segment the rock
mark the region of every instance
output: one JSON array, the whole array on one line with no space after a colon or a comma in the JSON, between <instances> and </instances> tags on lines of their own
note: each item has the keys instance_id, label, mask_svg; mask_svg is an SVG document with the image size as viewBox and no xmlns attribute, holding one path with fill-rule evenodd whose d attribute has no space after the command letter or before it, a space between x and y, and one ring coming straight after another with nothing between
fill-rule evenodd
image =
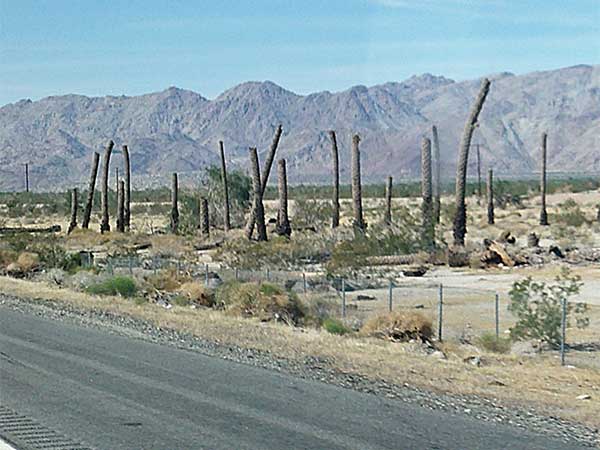
<instances>
[{"instance_id":1,"label":"rock","mask_svg":"<svg viewBox=\"0 0 600 450\"><path fill-rule=\"evenodd\" d=\"M57 268L53 268L42 272L35 276L35 281L47 282L47 283L59 285L63 285L67 276L66 272L64 270Z\"/></svg>"},{"instance_id":2,"label":"rock","mask_svg":"<svg viewBox=\"0 0 600 450\"><path fill-rule=\"evenodd\" d=\"M223 282L220 276L215 272L209 272L208 275L208 280L207 287L210 289L215 289L222 285L224 283Z\"/></svg>"},{"instance_id":3,"label":"rock","mask_svg":"<svg viewBox=\"0 0 600 450\"><path fill-rule=\"evenodd\" d=\"M19 264L18 264L14 262L9 264L6 268L6 273L10 276L19 278L24 276L24 273L22 269Z\"/></svg>"},{"instance_id":4,"label":"rock","mask_svg":"<svg viewBox=\"0 0 600 450\"><path fill-rule=\"evenodd\" d=\"M468 363L477 367L480 367L482 364L482 360L480 356L472 355L474 356L467 356L469 357L463 359L463 363L464 362Z\"/></svg>"},{"instance_id":5,"label":"rock","mask_svg":"<svg viewBox=\"0 0 600 450\"><path fill-rule=\"evenodd\" d=\"M430 357L434 359L445 360L447 359L447 357L443 352L439 350L436 350L429 354L429 358Z\"/></svg>"},{"instance_id":6,"label":"rock","mask_svg":"<svg viewBox=\"0 0 600 450\"><path fill-rule=\"evenodd\" d=\"M422 277L428 270L428 268L424 266L413 266L415 267L411 267L402 270L402 274L407 277Z\"/></svg>"},{"instance_id":7,"label":"rock","mask_svg":"<svg viewBox=\"0 0 600 450\"><path fill-rule=\"evenodd\" d=\"M587 394L583 394L576 397L577 400L589 400L591 399L591 395Z\"/></svg>"},{"instance_id":8,"label":"rock","mask_svg":"<svg viewBox=\"0 0 600 450\"><path fill-rule=\"evenodd\" d=\"M364 294L359 294L356 296L356 300L359 301L368 301L375 300L377 299L373 296Z\"/></svg>"},{"instance_id":9,"label":"rock","mask_svg":"<svg viewBox=\"0 0 600 450\"><path fill-rule=\"evenodd\" d=\"M559 258L564 258L564 254L563 253L559 247L555 245L551 245L548 250L548 253L554 255Z\"/></svg>"},{"instance_id":10,"label":"rock","mask_svg":"<svg viewBox=\"0 0 600 450\"><path fill-rule=\"evenodd\" d=\"M422 304L418 304L413 307L416 309L423 309L426 307Z\"/></svg>"},{"instance_id":11,"label":"rock","mask_svg":"<svg viewBox=\"0 0 600 450\"><path fill-rule=\"evenodd\" d=\"M498 240L498 242L502 243L515 244L516 242L516 238L512 235L510 231L506 231L502 232Z\"/></svg>"},{"instance_id":12,"label":"rock","mask_svg":"<svg viewBox=\"0 0 600 450\"><path fill-rule=\"evenodd\" d=\"M527 239L527 244L529 248L537 248L539 245L539 241L540 239L535 232L530 232Z\"/></svg>"}]
</instances>

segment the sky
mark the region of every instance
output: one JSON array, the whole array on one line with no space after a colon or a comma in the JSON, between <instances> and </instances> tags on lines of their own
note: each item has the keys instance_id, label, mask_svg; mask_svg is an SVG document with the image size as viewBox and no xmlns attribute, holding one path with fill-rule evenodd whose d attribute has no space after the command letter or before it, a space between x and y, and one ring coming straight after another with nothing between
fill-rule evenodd
<instances>
[{"instance_id":1,"label":"sky","mask_svg":"<svg viewBox=\"0 0 600 450\"><path fill-rule=\"evenodd\" d=\"M202 0L192 1L124 0L120 1L84 0L0 0L0 105L28 98L35 100L46 96L73 93L91 96L116 95L136 95L163 90L170 86L191 89L210 99L244 81L270 80L299 94L326 90L339 91L358 84L369 85L401 80L426 72L460 80L506 71L518 74L582 64L600 64L600 0L286 0Z\"/></svg>"}]
</instances>

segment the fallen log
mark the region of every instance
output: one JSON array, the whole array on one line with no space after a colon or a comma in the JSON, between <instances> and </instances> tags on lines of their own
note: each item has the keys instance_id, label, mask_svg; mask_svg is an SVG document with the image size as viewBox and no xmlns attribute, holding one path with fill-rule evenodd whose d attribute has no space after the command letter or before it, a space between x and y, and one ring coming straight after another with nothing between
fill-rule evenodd
<instances>
[{"instance_id":1,"label":"fallen log","mask_svg":"<svg viewBox=\"0 0 600 450\"><path fill-rule=\"evenodd\" d=\"M197 251L202 251L209 250L221 247L223 245L224 241L225 240L220 240L222 241L211 242L213 243L198 244L194 244L193 248Z\"/></svg>"},{"instance_id":2,"label":"fallen log","mask_svg":"<svg viewBox=\"0 0 600 450\"><path fill-rule=\"evenodd\" d=\"M367 257L366 260L367 264L373 266L398 265L411 265L419 262L421 255L411 254L407 255L399 255L379 256L375 256Z\"/></svg>"},{"instance_id":3,"label":"fallen log","mask_svg":"<svg viewBox=\"0 0 600 450\"><path fill-rule=\"evenodd\" d=\"M23 227L0 227L0 234L6 234L29 233L56 233L61 231L61 225L52 225L54 226L46 227L31 228Z\"/></svg>"}]
</instances>

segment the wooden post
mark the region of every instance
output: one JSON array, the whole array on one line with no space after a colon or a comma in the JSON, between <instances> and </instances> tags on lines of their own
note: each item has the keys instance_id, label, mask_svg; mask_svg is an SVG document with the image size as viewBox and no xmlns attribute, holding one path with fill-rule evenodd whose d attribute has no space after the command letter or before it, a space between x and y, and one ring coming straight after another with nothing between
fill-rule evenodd
<instances>
[{"instance_id":1,"label":"wooden post","mask_svg":"<svg viewBox=\"0 0 600 450\"><path fill-rule=\"evenodd\" d=\"M117 192L117 224L116 222L117 231L122 233L125 231L125 227L124 210L125 206L124 196L125 186L125 182L121 180L118 185Z\"/></svg>"},{"instance_id":2,"label":"wooden post","mask_svg":"<svg viewBox=\"0 0 600 450\"><path fill-rule=\"evenodd\" d=\"M276 232L280 235L289 237L291 234L291 228L288 215L288 202L287 179L286 163L285 159L280 159L278 162L278 186L279 202L278 223Z\"/></svg>"},{"instance_id":3,"label":"wooden post","mask_svg":"<svg viewBox=\"0 0 600 450\"><path fill-rule=\"evenodd\" d=\"M75 187L71 192L71 210L70 223L68 229L67 234L70 234L77 226L77 220L78 198L78 191Z\"/></svg>"},{"instance_id":4,"label":"wooden post","mask_svg":"<svg viewBox=\"0 0 600 450\"><path fill-rule=\"evenodd\" d=\"M493 169L490 168L488 171L487 184L487 216L488 224L494 224L495 219L494 214L494 205L493 182Z\"/></svg>"},{"instance_id":5,"label":"wooden post","mask_svg":"<svg viewBox=\"0 0 600 450\"><path fill-rule=\"evenodd\" d=\"M210 232L209 214L209 210L208 201L206 197L200 197L200 204L201 234L205 236L209 236Z\"/></svg>"},{"instance_id":6,"label":"wooden post","mask_svg":"<svg viewBox=\"0 0 600 450\"><path fill-rule=\"evenodd\" d=\"M249 148L249 155L251 168L253 187L253 206L250 214L254 216L254 218L248 222L245 232L247 239L251 239L253 233L254 223L257 227L258 237L258 241L266 241L267 237L264 214L264 208L262 200L263 193L262 191L260 173L257 150L256 148Z\"/></svg>"},{"instance_id":7,"label":"wooden post","mask_svg":"<svg viewBox=\"0 0 600 450\"><path fill-rule=\"evenodd\" d=\"M231 226L230 217L230 206L227 175L226 162L224 150L224 146L223 141L219 141L220 156L221 162L221 175L223 184L224 200L224 218L223 216L224 224L224 229L226 232L230 230Z\"/></svg>"},{"instance_id":8,"label":"wooden post","mask_svg":"<svg viewBox=\"0 0 600 450\"><path fill-rule=\"evenodd\" d=\"M391 213L392 207L392 192L393 180L392 176L388 176L387 181L385 193L385 199L386 203L385 206L384 221L386 225L391 225L392 221L392 217Z\"/></svg>"},{"instance_id":9,"label":"wooden post","mask_svg":"<svg viewBox=\"0 0 600 450\"><path fill-rule=\"evenodd\" d=\"M94 195L95 191L95 187L100 155L96 152L94 152L92 162L87 194L87 199L83 218L81 227L87 229L89 226L89 222L91 217L91 213L93 206Z\"/></svg>"},{"instance_id":10,"label":"wooden post","mask_svg":"<svg viewBox=\"0 0 600 450\"><path fill-rule=\"evenodd\" d=\"M361 178L360 153L359 146L360 138L358 134L355 134L352 139L351 172L352 184L353 211L354 215L353 225L356 231L363 232L367 228L363 218L362 203Z\"/></svg>"},{"instance_id":11,"label":"wooden post","mask_svg":"<svg viewBox=\"0 0 600 450\"><path fill-rule=\"evenodd\" d=\"M131 174L130 157L127 144L122 146L124 162L124 168L125 172L124 176L125 180L124 201L124 223L125 231L129 231L131 223Z\"/></svg>"},{"instance_id":12,"label":"wooden post","mask_svg":"<svg viewBox=\"0 0 600 450\"><path fill-rule=\"evenodd\" d=\"M332 154L333 189L332 194L332 228L337 228L339 225L340 214L339 193L339 155L336 136L335 131L331 130L329 134L332 144L331 150Z\"/></svg>"},{"instance_id":13,"label":"wooden post","mask_svg":"<svg viewBox=\"0 0 600 450\"><path fill-rule=\"evenodd\" d=\"M100 232L102 233L110 231L108 195L108 183L110 164L110 159L112 151L114 146L114 141L110 140L105 150L103 160L101 203L102 219L100 228Z\"/></svg>"},{"instance_id":14,"label":"wooden post","mask_svg":"<svg viewBox=\"0 0 600 450\"><path fill-rule=\"evenodd\" d=\"M177 173L173 173L172 176L171 202L170 227L171 232L174 234L178 233L179 222L178 199L178 177Z\"/></svg>"}]
</instances>

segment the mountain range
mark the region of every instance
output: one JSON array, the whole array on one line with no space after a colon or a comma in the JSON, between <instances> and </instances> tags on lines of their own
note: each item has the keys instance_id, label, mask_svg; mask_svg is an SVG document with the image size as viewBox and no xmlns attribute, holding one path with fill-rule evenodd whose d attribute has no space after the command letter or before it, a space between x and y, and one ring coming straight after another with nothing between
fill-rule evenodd
<instances>
[{"instance_id":1,"label":"mountain range","mask_svg":"<svg viewBox=\"0 0 600 450\"><path fill-rule=\"evenodd\" d=\"M390 82L370 87L355 86L341 92L319 92L308 95L298 95L270 81L243 83L210 100L195 92L172 87L160 92L136 96L87 97L80 95L51 96L37 101L25 100L0 107L0 191L23 189L23 165L29 162L31 184L35 190L51 190L86 185L93 151L101 151L109 140L129 146L135 186L168 185L170 172L179 172L185 184L196 182L206 166L218 163L218 141L223 139L229 165L245 170L248 164L248 146L257 146L263 159L278 124L284 129L277 154L288 161L288 179L294 183L327 183L331 178L329 129L337 130L342 183L349 180L351 134L360 133L363 179L367 182L381 182L388 174L400 179L418 177L420 170L420 141L423 135L430 136L432 124L438 126L443 174L448 178L454 174L459 140L469 108L478 90L480 80L457 81L424 73L401 82ZM492 166L499 176L530 176L538 170L541 134L548 132L548 167L551 172L598 173L600 168L600 65L579 65L560 69L516 75L507 72L487 76L493 82L472 142L480 144L482 170ZM112 159L116 167L123 163L117 151ZM470 173L474 174L474 158L470 157Z\"/></svg>"}]
</instances>

